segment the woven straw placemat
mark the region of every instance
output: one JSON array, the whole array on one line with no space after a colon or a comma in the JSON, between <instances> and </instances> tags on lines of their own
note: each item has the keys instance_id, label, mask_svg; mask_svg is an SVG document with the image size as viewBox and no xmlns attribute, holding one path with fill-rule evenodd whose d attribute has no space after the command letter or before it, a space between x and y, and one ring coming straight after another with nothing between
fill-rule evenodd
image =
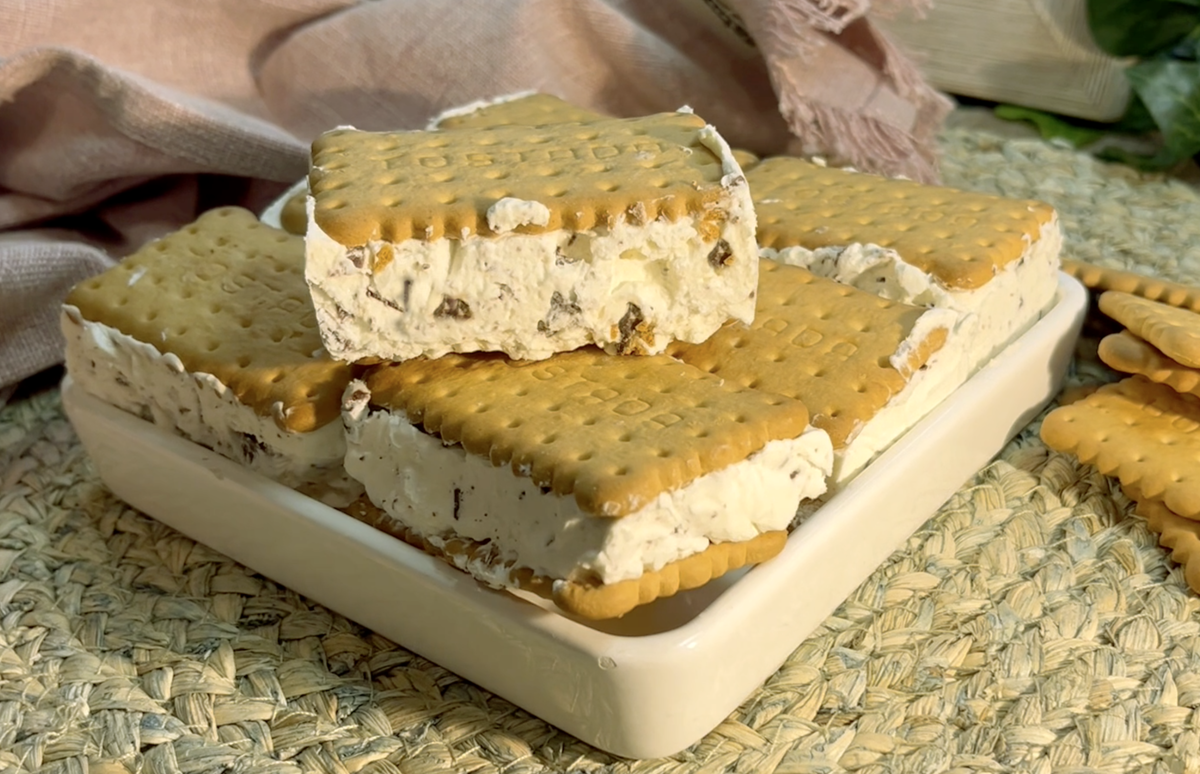
<instances>
[{"instance_id":1,"label":"woven straw placemat","mask_svg":"<svg viewBox=\"0 0 1200 774\"><path fill-rule=\"evenodd\" d=\"M762 688L704 740L669 760L622 761L590 748L468 682L216 554L123 505L101 486L61 410L54 390L9 404L0 414L0 770L63 772L369 772L373 773L692 772L1200 772L1200 602L1110 481L1043 447L1032 425L959 492L847 600ZM1063 215L1070 257L1186 281L1200 281L1200 194L1185 185L1099 164L1085 156L1042 143L951 130L944 138L947 183L1052 202ZM1083 357L1071 379L1077 383L1107 377Z\"/></svg>"}]
</instances>

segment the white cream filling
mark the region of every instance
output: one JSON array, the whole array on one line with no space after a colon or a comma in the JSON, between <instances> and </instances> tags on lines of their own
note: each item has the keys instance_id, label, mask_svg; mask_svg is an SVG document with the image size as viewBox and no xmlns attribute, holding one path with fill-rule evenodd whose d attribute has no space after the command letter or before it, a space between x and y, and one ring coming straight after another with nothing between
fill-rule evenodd
<instances>
[{"instance_id":1,"label":"white cream filling","mask_svg":"<svg viewBox=\"0 0 1200 774\"><path fill-rule=\"evenodd\" d=\"M159 352L155 347L98 322L84 320L76 306L64 305L61 320L66 343L66 364L71 377L86 392L110 404L185 437L282 484L338 507L347 505L363 493L361 485L346 475L342 464L345 452L344 429L338 420L306 433L287 432L237 399L232 390L211 374L187 372L177 355Z\"/></svg>"},{"instance_id":2,"label":"white cream filling","mask_svg":"<svg viewBox=\"0 0 1200 774\"><path fill-rule=\"evenodd\" d=\"M832 466L832 448L826 433L810 428L797 439L772 441L742 462L708 474L674 491L664 492L640 510L618 519L593 516L580 510L574 497L544 492L527 477L442 441L413 426L403 414L368 410L369 393L360 381L347 389L344 416L347 431L346 471L363 483L372 502L408 528L435 543L456 536L490 544L495 560L488 563L491 568L463 567L485 581L504 586L508 566L523 567L548 578L571 579L594 576L606 584L633 578L708 548L709 543L748 540L764 532L788 528L801 501L821 495Z\"/></svg>"},{"instance_id":3,"label":"white cream filling","mask_svg":"<svg viewBox=\"0 0 1200 774\"><path fill-rule=\"evenodd\" d=\"M758 273L755 213L744 176L725 141L709 126L699 131L700 140L722 159L723 193L715 207L725 215L717 238L704 238L698 229L699 215L642 224L637 218L619 218L612 228L573 233L563 229L536 235L508 233L487 237L469 234L436 240L374 241L359 247L346 247L324 233L313 216L314 200L309 197L306 248L306 273L325 346L332 357L349 361L370 358L402 360L418 356L437 357L451 352L500 351L518 359L539 359L594 343L614 353L624 347L655 355L673 340L701 343L729 319L753 320ZM500 199L488 216L509 227L543 218L543 203ZM381 252L392 256L381 269L373 270Z\"/></svg>"},{"instance_id":4,"label":"white cream filling","mask_svg":"<svg viewBox=\"0 0 1200 774\"><path fill-rule=\"evenodd\" d=\"M488 225L491 230L498 233L505 233L510 232L523 225L545 226L549 223L551 214L549 209L539 202L523 200L511 197L505 197L494 203L488 210L486 214Z\"/></svg>"},{"instance_id":5,"label":"white cream filling","mask_svg":"<svg viewBox=\"0 0 1200 774\"><path fill-rule=\"evenodd\" d=\"M1014 340L1030 328L1054 302L1062 236L1056 219L1045 225L1038 240L1029 245L1021 257L996 274L985 286L972 290L951 290L918 268L907 263L895 252L868 243L812 250L796 247L779 250L762 249L763 257L806 268L817 274L886 298L943 312L942 316L923 315L912 333L890 361L894 367L903 362L925 336L920 332L951 323L945 344L888 404L860 428L837 454L830 489L843 485Z\"/></svg>"}]
</instances>

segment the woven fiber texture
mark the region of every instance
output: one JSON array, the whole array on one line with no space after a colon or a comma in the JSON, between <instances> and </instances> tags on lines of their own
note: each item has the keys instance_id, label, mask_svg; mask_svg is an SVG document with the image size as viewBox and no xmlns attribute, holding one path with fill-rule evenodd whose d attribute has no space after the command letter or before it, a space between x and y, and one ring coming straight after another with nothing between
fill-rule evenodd
<instances>
[{"instance_id":1,"label":"woven fiber texture","mask_svg":"<svg viewBox=\"0 0 1200 774\"><path fill-rule=\"evenodd\" d=\"M671 759L622 761L583 745L504 701L129 509L102 488L50 390L0 410L0 770L17 772L368 772L372 774L590 772L915 772L1200 772L1200 602L1111 481L1045 448L1031 425L843 603L762 688L701 742ZM1062 211L1071 257L1160 274L1177 281L1200 281L1200 195L1185 186L1111 167L1042 143L951 131L943 137L949 183L1048 201ZM1075 385L1111 377L1084 357L1071 378Z\"/></svg>"}]
</instances>

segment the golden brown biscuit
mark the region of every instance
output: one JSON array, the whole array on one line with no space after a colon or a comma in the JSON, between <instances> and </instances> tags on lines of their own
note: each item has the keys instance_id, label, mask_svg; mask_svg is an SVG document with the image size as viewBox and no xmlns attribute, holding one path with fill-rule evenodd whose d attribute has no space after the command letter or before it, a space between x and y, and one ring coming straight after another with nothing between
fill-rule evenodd
<instances>
[{"instance_id":1,"label":"golden brown biscuit","mask_svg":"<svg viewBox=\"0 0 1200 774\"><path fill-rule=\"evenodd\" d=\"M365 132L337 128L314 141L309 186L316 201L315 218L322 231L345 246L357 246L372 240L396 242L412 239L436 240L448 236L491 235L486 212L498 201L507 198L540 203L550 209L547 223L519 225L514 233L534 234L563 229L582 231L610 225L620 216L642 222L713 212L713 218L700 221L706 239L716 239L722 215L712 207L722 195L723 160L703 143L705 121L693 114L678 113L623 120L611 119L539 127L509 126L439 132Z\"/></svg>"},{"instance_id":2,"label":"golden brown biscuit","mask_svg":"<svg viewBox=\"0 0 1200 774\"><path fill-rule=\"evenodd\" d=\"M1115 291L1107 291L1099 297L1099 307L1102 312L1126 327L1130 332L1153 346L1180 364L1192 368L1200 368L1200 314L1126 293Z\"/></svg>"},{"instance_id":3,"label":"golden brown biscuit","mask_svg":"<svg viewBox=\"0 0 1200 774\"><path fill-rule=\"evenodd\" d=\"M1082 462L1096 467L1101 473L1118 477L1122 485L1136 491L1139 499L1161 501L1175 513L1188 518L1200 518L1200 419L1200 398L1180 393L1140 376L1133 376L1116 383L1104 385L1087 397L1053 411L1043 420L1041 438L1052 449L1073 455Z\"/></svg>"},{"instance_id":4,"label":"golden brown biscuit","mask_svg":"<svg viewBox=\"0 0 1200 774\"><path fill-rule=\"evenodd\" d=\"M312 303L303 277L304 239L264 225L245 209L229 207L208 211L191 225L142 248L108 271L74 287L65 303L79 309L84 319L103 324L179 358L188 372L212 374L260 416L272 417L282 430L307 432L339 418L341 395L353 375L351 366L333 361L323 353Z\"/></svg>"},{"instance_id":5,"label":"golden brown biscuit","mask_svg":"<svg viewBox=\"0 0 1200 774\"><path fill-rule=\"evenodd\" d=\"M365 377L372 405L406 413L410 422L497 465L507 465L558 495L573 495L581 510L599 517L620 517L637 511L663 492L675 490L706 474L740 462L773 440L798 438L809 425L809 413L802 402L783 396L739 387L665 356L619 357L588 347L541 361L513 361L497 355L452 355L434 360L418 359L372 368Z\"/></svg>"},{"instance_id":6,"label":"golden brown biscuit","mask_svg":"<svg viewBox=\"0 0 1200 774\"><path fill-rule=\"evenodd\" d=\"M944 343L948 332L944 327L934 328L906 354L899 370L891 360L911 334L918 320L929 310L891 301L812 274L804 269L762 259L755 320L750 326L730 322L702 344L675 343L668 351L672 356L737 385L799 399L810 409L813 425L828 432L835 449L841 448L906 385L912 373L923 366Z\"/></svg>"},{"instance_id":7,"label":"golden brown biscuit","mask_svg":"<svg viewBox=\"0 0 1200 774\"><path fill-rule=\"evenodd\" d=\"M936 277L945 286L955 289L976 289L988 283L997 271L1021 258L1028 246L1055 217L1054 209L1040 202L1015 200L819 166L797 158L781 157L761 161L746 173L758 215L758 236L760 247L777 250L797 246L811 249L855 243L874 244L897 251L905 261Z\"/></svg>"}]
</instances>

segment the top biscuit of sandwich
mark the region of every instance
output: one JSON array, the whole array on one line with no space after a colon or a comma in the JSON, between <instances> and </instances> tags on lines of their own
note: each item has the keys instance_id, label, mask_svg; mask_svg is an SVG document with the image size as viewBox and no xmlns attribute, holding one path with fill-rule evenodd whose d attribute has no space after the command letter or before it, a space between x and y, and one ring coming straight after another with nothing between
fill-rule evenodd
<instances>
[{"instance_id":1,"label":"top biscuit of sandwich","mask_svg":"<svg viewBox=\"0 0 1200 774\"><path fill-rule=\"evenodd\" d=\"M435 119L433 128L448 130L517 125L522 126L541 126L553 124L576 123L605 119L606 115L580 107L554 96L542 93L530 93L466 106L445 112Z\"/></svg>"},{"instance_id":2,"label":"top biscuit of sandwich","mask_svg":"<svg viewBox=\"0 0 1200 774\"><path fill-rule=\"evenodd\" d=\"M799 159L782 157L764 160L746 172L758 216L759 247L779 250L797 246L812 249L866 242L894 250L907 262L935 277L948 288L975 290L990 281L997 271L1018 260L1055 215L1053 208L1041 202L1011 199L819 166Z\"/></svg>"},{"instance_id":3,"label":"top biscuit of sandwich","mask_svg":"<svg viewBox=\"0 0 1200 774\"><path fill-rule=\"evenodd\" d=\"M228 207L209 211L191 225L147 245L102 274L78 284L67 297L66 304L77 307L85 320L101 323L179 359L188 372L212 374L259 415L273 418L281 430L308 432L339 418L341 395L352 376L351 367L331 360L323 351L312 302L303 276L304 239L264 225L244 208Z\"/></svg>"},{"instance_id":4,"label":"top biscuit of sandwich","mask_svg":"<svg viewBox=\"0 0 1200 774\"><path fill-rule=\"evenodd\" d=\"M932 327L904 353L900 351L927 309L896 302L814 275L809 271L763 259L760 263L760 284L753 324L728 323L703 344L674 343L667 353L731 383L803 400L811 413L813 425L827 432L835 449L843 448L856 432L906 386L911 375L944 345L948 332L945 327Z\"/></svg>"},{"instance_id":5,"label":"top biscuit of sandwich","mask_svg":"<svg viewBox=\"0 0 1200 774\"><path fill-rule=\"evenodd\" d=\"M670 113L632 119L609 119L536 127L508 125L450 131L377 132L337 129L326 133L313 142L310 181L316 223L329 237L348 247L376 240L391 242L466 238L472 235L495 236L488 224L487 211L501 199L538 202L550 211L545 224L528 223L513 230L528 235L561 230L581 231L612 225L620 217L646 223L659 218L675 221L689 214L701 217L701 227L716 239L722 214L713 208L725 192L725 166L714 131L692 113Z\"/></svg>"},{"instance_id":6,"label":"top biscuit of sandwich","mask_svg":"<svg viewBox=\"0 0 1200 774\"><path fill-rule=\"evenodd\" d=\"M553 124L574 123L601 120L610 117L575 105L552 95L541 93L529 93L487 102L481 102L444 112L430 123L430 129L447 130L517 125L528 126L544 126ZM756 154L734 147L732 155L744 171L758 163L759 158Z\"/></svg>"},{"instance_id":7,"label":"top biscuit of sandwich","mask_svg":"<svg viewBox=\"0 0 1200 774\"><path fill-rule=\"evenodd\" d=\"M365 377L371 405L406 412L408 419L449 444L460 444L467 452L490 459L493 465L510 465L517 474L558 495L573 495L581 511L600 517L621 517L639 510L661 494L677 489L704 475L742 461L771 441L797 438L808 428L809 413L803 403L788 397L741 388L665 356L613 357L593 348L583 348L542 361L514 361L494 355L450 355L433 360L418 359L373 368Z\"/></svg>"}]
</instances>

